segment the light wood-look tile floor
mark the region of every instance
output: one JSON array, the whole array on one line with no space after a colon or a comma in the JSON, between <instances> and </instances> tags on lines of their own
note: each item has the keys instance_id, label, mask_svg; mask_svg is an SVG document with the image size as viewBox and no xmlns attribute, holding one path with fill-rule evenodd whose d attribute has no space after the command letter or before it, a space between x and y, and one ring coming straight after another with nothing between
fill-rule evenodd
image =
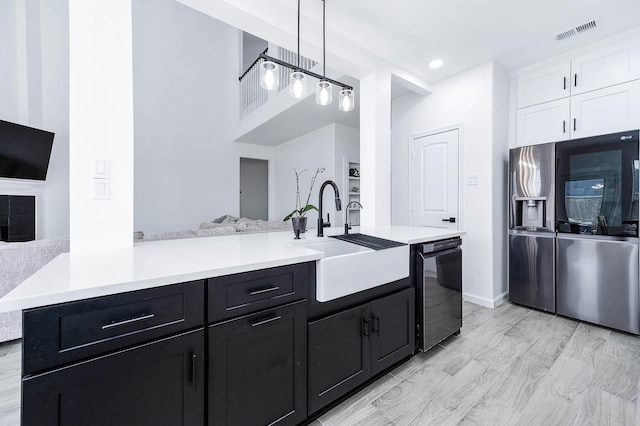
<instances>
[{"instance_id":1,"label":"light wood-look tile floor","mask_svg":"<svg viewBox=\"0 0 640 426\"><path fill-rule=\"evenodd\" d=\"M490 310L464 301L463 328L459 336L453 336L428 352L419 354L319 418L313 426L380 425L640 425L639 383L640 379L640 338L588 324L507 303Z\"/></svg>"},{"instance_id":2,"label":"light wood-look tile floor","mask_svg":"<svg viewBox=\"0 0 640 426\"><path fill-rule=\"evenodd\" d=\"M312 426L443 425L640 425L639 383L640 379L640 338L584 323L506 303L493 310L464 302L463 328L460 335L451 337L427 353L420 353L322 416ZM21 345L19 341L0 344L0 425L19 425Z\"/></svg>"}]
</instances>

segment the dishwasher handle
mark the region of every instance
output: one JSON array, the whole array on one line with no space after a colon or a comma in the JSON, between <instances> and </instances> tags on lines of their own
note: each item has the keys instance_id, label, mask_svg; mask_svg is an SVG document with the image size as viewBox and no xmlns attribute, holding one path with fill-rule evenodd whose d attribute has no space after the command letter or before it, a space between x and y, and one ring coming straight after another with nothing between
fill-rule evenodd
<instances>
[{"instance_id":1,"label":"dishwasher handle","mask_svg":"<svg viewBox=\"0 0 640 426\"><path fill-rule=\"evenodd\" d=\"M460 238L451 239L422 244L418 247L421 254L428 254L442 251L451 249L455 249L460 246L462 242Z\"/></svg>"}]
</instances>

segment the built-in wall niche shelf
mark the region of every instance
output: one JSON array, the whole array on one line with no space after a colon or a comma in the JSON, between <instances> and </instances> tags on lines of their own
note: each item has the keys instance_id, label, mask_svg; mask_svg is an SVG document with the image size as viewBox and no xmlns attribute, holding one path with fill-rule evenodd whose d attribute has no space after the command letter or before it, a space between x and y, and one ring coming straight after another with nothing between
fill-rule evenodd
<instances>
[{"instance_id":1,"label":"built-in wall niche shelf","mask_svg":"<svg viewBox=\"0 0 640 426\"><path fill-rule=\"evenodd\" d=\"M360 163L353 161L346 161L346 173L347 179L345 179L345 185L347 189L347 204L352 201L360 201L361 182L360 181ZM360 226L360 207L356 206L347 208L347 218L349 223L353 226Z\"/></svg>"}]
</instances>

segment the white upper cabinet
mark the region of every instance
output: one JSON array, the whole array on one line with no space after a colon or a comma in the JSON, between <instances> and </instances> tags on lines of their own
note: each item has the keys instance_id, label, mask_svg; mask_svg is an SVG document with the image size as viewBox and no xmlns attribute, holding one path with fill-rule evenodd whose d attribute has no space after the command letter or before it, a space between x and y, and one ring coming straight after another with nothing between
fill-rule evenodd
<instances>
[{"instance_id":1,"label":"white upper cabinet","mask_svg":"<svg viewBox=\"0 0 640 426\"><path fill-rule=\"evenodd\" d=\"M640 79L629 83L620 84L602 89L588 92L571 97L571 138L579 138L640 128Z\"/></svg>"},{"instance_id":2,"label":"white upper cabinet","mask_svg":"<svg viewBox=\"0 0 640 426\"><path fill-rule=\"evenodd\" d=\"M622 83L640 78L640 43L639 39L633 39L604 48L591 53L576 57L571 60L571 94L574 95Z\"/></svg>"},{"instance_id":3,"label":"white upper cabinet","mask_svg":"<svg viewBox=\"0 0 640 426\"><path fill-rule=\"evenodd\" d=\"M532 70L519 72L516 85L516 146L522 146L585 137L640 128L640 37L635 37L567 60Z\"/></svg>"},{"instance_id":4,"label":"white upper cabinet","mask_svg":"<svg viewBox=\"0 0 640 426\"><path fill-rule=\"evenodd\" d=\"M569 124L570 116L570 102L569 98L565 98L528 107L517 110L516 124L517 140L517 146L521 146L538 144L568 139L570 134Z\"/></svg>"},{"instance_id":5,"label":"white upper cabinet","mask_svg":"<svg viewBox=\"0 0 640 426\"><path fill-rule=\"evenodd\" d=\"M517 79L517 108L521 108L567 97L570 95L570 61L566 61L531 72Z\"/></svg>"}]
</instances>

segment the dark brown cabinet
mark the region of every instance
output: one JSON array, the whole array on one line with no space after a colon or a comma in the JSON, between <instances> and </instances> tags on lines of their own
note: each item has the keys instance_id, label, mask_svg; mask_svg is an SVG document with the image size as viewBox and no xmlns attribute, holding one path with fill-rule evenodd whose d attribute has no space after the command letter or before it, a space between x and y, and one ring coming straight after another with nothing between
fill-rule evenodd
<instances>
[{"instance_id":1,"label":"dark brown cabinet","mask_svg":"<svg viewBox=\"0 0 640 426\"><path fill-rule=\"evenodd\" d=\"M208 401L210 425L241 425L245 426L274 424L285 425L294 425L306 419L306 384L307 380L306 347L307 328L306 301L296 302L209 326L209 396Z\"/></svg>"},{"instance_id":2,"label":"dark brown cabinet","mask_svg":"<svg viewBox=\"0 0 640 426\"><path fill-rule=\"evenodd\" d=\"M399 292L312 322L308 325L309 393L308 398L309 412L313 413L319 410L377 374L412 354L415 348L415 290L411 288Z\"/></svg>"},{"instance_id":3,"label":"dark brown cabinet","mask_svg":"<svg viewBox=\"0 0 640 426\"><path fill-rule=\"evenodd\" d=\"M120 424L141 425L197 425L204 423L204 333L203 328L141 345L44 373L23 378L22 425L59 425L63 426L86 425L116 425Z\"/></svg>"}]
</instances>

